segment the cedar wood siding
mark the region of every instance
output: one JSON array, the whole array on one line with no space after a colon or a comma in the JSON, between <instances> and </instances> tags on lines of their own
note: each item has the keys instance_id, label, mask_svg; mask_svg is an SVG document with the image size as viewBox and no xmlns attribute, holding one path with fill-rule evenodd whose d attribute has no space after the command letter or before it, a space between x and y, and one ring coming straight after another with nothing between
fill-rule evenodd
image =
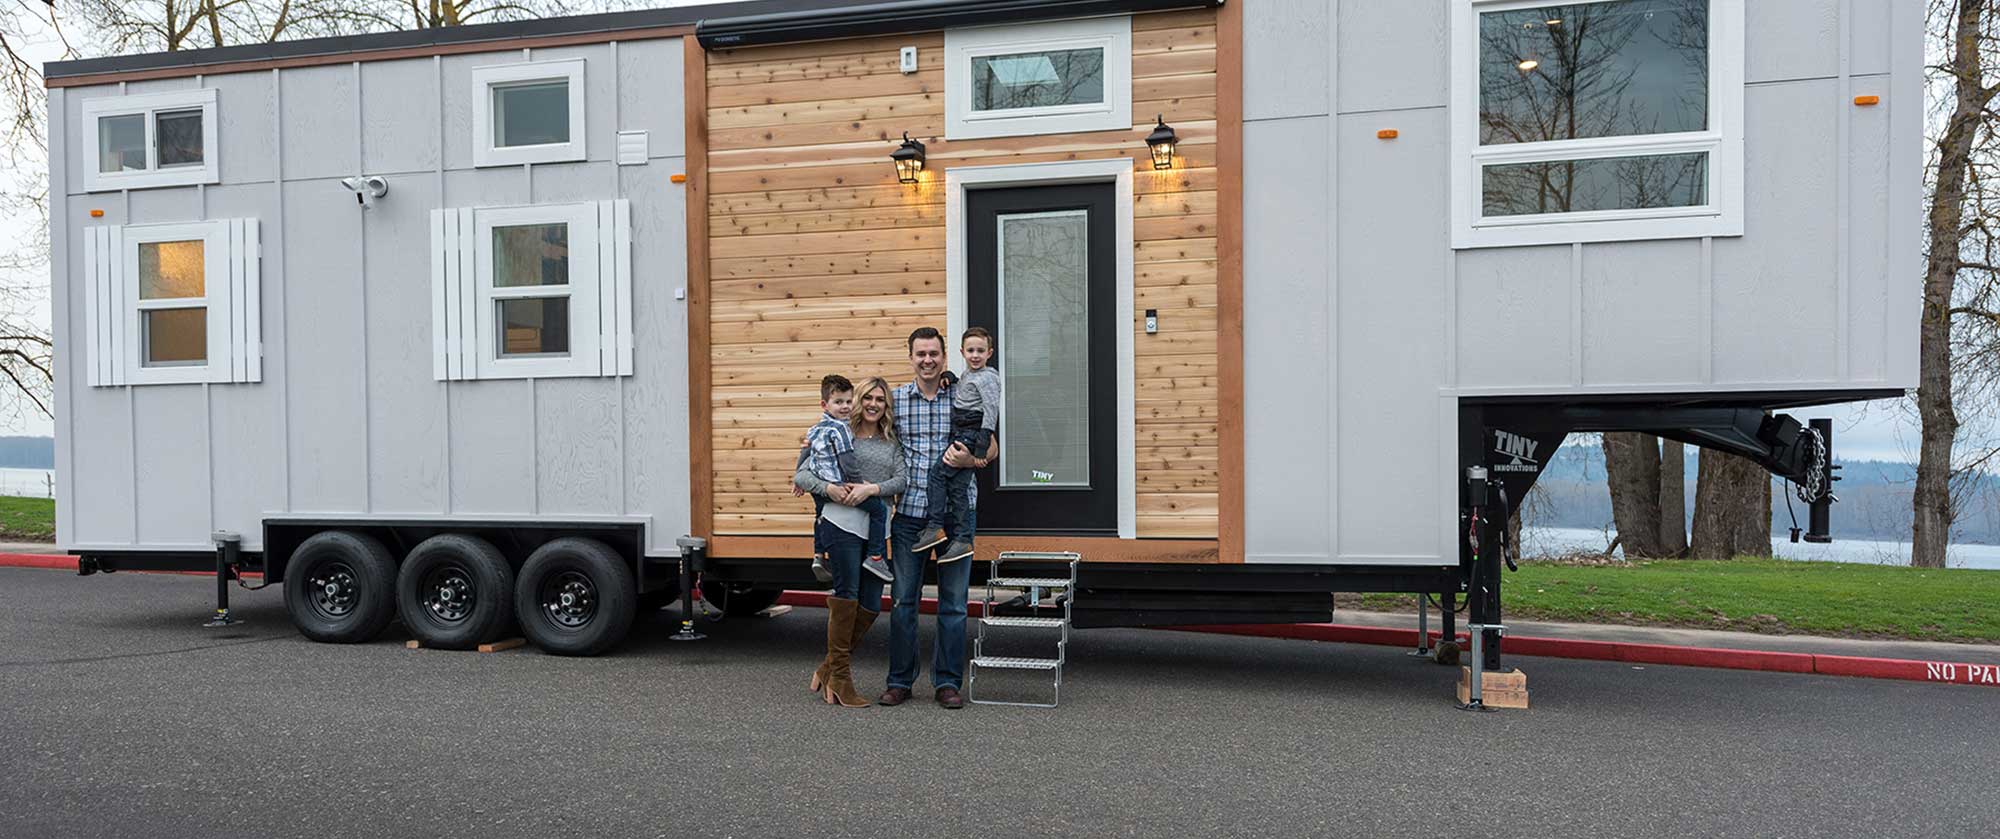
<instances>
[{"instance_id":1,"label":"cedar wood siding","mask_svg":"<svg viewBox=\"0 0 2000 839\"><path fill-rule=\"evenodd\" d=\"M1170 538L1212 562L1218 532L1220 474L1218 356L1217 12L1210 9L1133 16L1133 128L1123 131L944 141L943 34L931 33L709 51L706 59L708 290L713 533L722 536L807 536L811 505L787 492L801 433L818 415L818 378L837 371L855 380L879 374L897 385L910 378L904 337L916 327L945 325L945 167L1130 157L1134 162L1134 277L1138 537ZM898 184L888 157L904 131L926 143L928 172L918 185ZM1143 139L1161 113L1181 136L1176 169L1152 170ZM899 73L898 47L918 47L919 72ZM1155 336L1143 334L1143 311L1151 308L1168 327Z\"/></svg>"}]
</instances>

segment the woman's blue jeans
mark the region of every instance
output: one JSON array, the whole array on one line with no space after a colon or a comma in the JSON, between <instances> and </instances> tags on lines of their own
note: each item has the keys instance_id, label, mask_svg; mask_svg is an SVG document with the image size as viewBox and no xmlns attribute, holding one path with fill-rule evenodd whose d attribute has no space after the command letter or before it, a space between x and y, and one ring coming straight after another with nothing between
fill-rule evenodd
<instances>
[{"instance_id":1,"label":"woman's blue jeans","mask_svg":"<svg viewBox=\"0 0 2000 839\"><path fill-rule=\"evenodd\" d=\"M827 563L832 574L832 598L856 599L863 577L876 580L876 594L873 602L863 601L862 607L875 612L879 607L880 579L861 571L865 541L832 523L819 518L816 522L816 538L828 555Z\"/></svg>"}]
</instances>

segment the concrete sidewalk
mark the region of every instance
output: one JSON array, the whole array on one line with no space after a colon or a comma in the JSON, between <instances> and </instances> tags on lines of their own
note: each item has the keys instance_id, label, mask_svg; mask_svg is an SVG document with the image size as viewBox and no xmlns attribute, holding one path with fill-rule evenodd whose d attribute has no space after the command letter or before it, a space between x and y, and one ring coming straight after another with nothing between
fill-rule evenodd
<instances>
[{"instance_id":1,"label":"concrete sidewalk","mask_svg":"<svg viewBox=\"0 0 2000 839\"><path fill-rule=\"evenodd\" d=\"M65 553L53 543L39 542L0 542L0 554L60 555Z\"/></svg>"}]
</instances>

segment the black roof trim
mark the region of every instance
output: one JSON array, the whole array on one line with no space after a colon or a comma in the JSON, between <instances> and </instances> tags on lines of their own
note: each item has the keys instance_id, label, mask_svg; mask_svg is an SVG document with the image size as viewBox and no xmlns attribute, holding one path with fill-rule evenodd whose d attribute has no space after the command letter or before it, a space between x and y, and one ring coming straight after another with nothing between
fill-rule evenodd
<instances>
[{"instance_id":1,"label":"black roof trim","mask_svg":"<svg viewBox=\"0 0 2000 839\"><path fill-rule=\"evenodd\" d=\"M713 49L935 30L956 27L1161 11L1175 9L1220 6L1223 0L889 0L836 9L774 11L701 20L695 34L703 47Z\"/></svg>"},{"instance_id":2,"label":"black roof trim","mask_svg":"<svg viewBox=\"0 0 2000 839\"><path fill-rule=\"evenodd\" d=\"M191 74L206 66L265 60L357 54L355 60L365 60L367 52L504 41L551 36L600 34L613 35L619 31L693 25L705 16L718 14L755 16L788 12L814 14L855 4L858 0L752 0L745 2L667 8L353 35L246 45L49 62L44 67L44 77L49 80L92 75L183 68Z\"/></svg>"}]
</instances>

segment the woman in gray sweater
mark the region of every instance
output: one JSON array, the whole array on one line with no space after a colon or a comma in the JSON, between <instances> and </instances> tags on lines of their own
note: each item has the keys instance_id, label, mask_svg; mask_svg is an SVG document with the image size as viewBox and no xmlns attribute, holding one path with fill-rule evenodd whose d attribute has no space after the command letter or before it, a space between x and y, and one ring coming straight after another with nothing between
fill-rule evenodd
<instances>
[{"instance_id":1,"label":"woman in gray sweater","mask_svg":"<svg viewBox=\"0 0 2000 839\"><path fill-rule=\"evenodd\" d=\"M810 688L829 703L861 708L873 703L859 694L852 682L851 653L879 615L883 584L879 578L862 572L867 517L852 506L872 497L892 497L905 491L907 469L900 444L896 438L890 387L884 379L875 376L857 387L856 407L849 422L854 436L854 459L859 483L827 484L802 463L794 473L795 488L824 497L829 503L815 524L818 541L825 548L833 578L828 603L827 655L811 677Z\"/></svg>"}]
</instances>

